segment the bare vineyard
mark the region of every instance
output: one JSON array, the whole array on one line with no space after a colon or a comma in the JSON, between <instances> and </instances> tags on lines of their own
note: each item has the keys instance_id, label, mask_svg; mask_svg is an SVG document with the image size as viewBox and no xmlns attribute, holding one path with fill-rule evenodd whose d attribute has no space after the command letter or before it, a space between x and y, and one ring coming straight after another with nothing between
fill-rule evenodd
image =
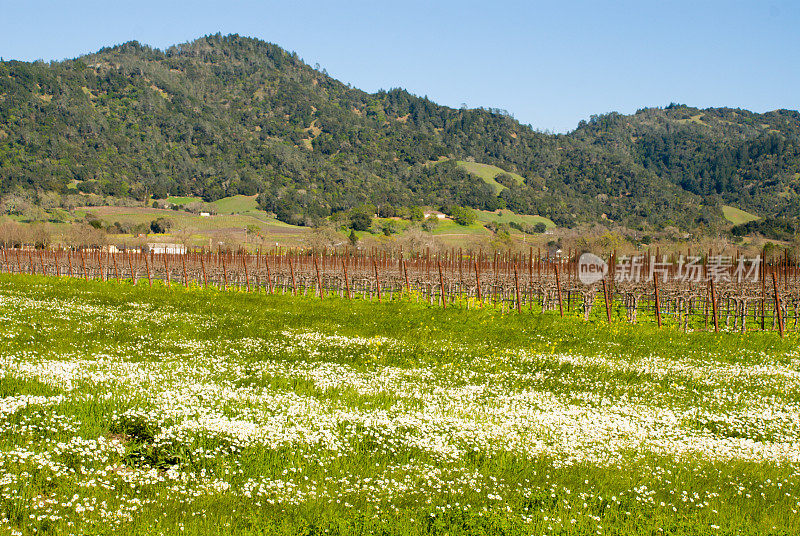
<instances>
[{"instance_id":1,"label":"bare vineyard","mask_svg":"<svg viewBox=\"0 0 800 536\"><path fill-rule=\"evenodd\" d=\"M110 253L93 250L45 250L1 249L0 268L4 273L22 273L134 282L162 280L168 287L175 284L236 288L250 292L287 293L325 297L333 294L346 299L391 300L404 295L446 308L449 304L463 304L467 307L498 307L508 311L529 312L557 311L562 315L578 315L589 320L665 323L687 329L764 330L797 331L800 308L800 288L797 263L788 256L755 265L748 274L741 273L742 259L732 258L722 266L710 266L711 252L702 258L690 280L681 277L682 260L658 255L642 257L641 278L619 277L620 260L611 256L607 275L589 286L580 281L578 254L552 258L531 250L528 255L455 251L405 256L402 251L388 252L339 251L322 253L274 250L265 253L193 252L183 254L124 252Z\"/></svg>"}]
</instances>

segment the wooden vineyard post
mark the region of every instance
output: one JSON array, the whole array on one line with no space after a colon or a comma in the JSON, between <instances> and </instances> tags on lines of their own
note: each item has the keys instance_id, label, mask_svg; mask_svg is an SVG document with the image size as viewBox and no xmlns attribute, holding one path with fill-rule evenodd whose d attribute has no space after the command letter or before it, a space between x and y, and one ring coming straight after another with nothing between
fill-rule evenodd
<instances>
[{"instance_id":1,"label":"wooden vineyard post","mask_svg":"<svg viewBox=\"0 0 800 536\"><path fill-rule=\"evenodd\" d=\"M533 309L533 283L532 285L533 277L533 264L534 260L533 253L533 249L531 245L529 252L528 277L528 281L527 285L528 289L528 298L529 310L532 311Z\"/></svg>"},{"instance_id":2,"label":"wooden vineyard post","mask_svg":"<svg viewBox=\"0 0 800 536\"><path fill-rule=\"evenodd\" d=\"M205 254L203 253L202 252L200 256L202 273L203 276L204 288L207 288L208 286L207 276L206 271L204 260Z\"/></svg>"},{"instance_id":3,"label":"wooden vineyard post","mask_svg":"<svg viewBox=\"0 0 800 536\"><path fill-rule=\"evenodd\" d=\"M497 304L499 285L498 281L499 277L499 260L498 262L499 253L495 250L494 255L492 268L494 277L493 280L493 288L492 288L490 300L493 305Z\"/></svg>"},{"instance_id":4,"label":"wooden vineyard post","mask_svg":"<svg viewBox=\"0 0 800 536\"><path fill-rule=\"evenodd\" d=\"M164 252L163 257L164 264L166 275L167 283L167 287L171 289L171 276L168 264L168 254Z\"/></svg>"},{"instance_id":5,"label":"wooden vineyard post","mask_svg":"<svg viewBox=\"0 0 800 536\"><path fill-rule=\"evenodd\" d=\"M149 285L150 286L152 287L152 278L149 264L148 255L146 252L144 255Z\"/></svg>"},{"instance_id":6,"label":"wooden vineyard post","mask_svg":"<svg viewBox=\"0 0 800 536\"><path fill-rule=\"evenodd\" d=\"M289 255L289 262L291 277L293 293L294 296L297 296L297 289L294 270L292 259L291 255Z\"/></svg>"},{"instance_id":7,"label":"wooden vineyard post","mask_svg":"<svg viewBox=\"0 0 800 536\"><path fill-rule=\"evenodd\" d=\"M518 272L516 264L514 266L514 274L516 293L516 298L517 302L516 304L517 312L521 314L521 300L519 284Z\"/></svg>"},{"instance_id":8,"label":"wooden vineyard post","mask_svg":"<svg viewBox=\"0 0 800 536\"><path fill-rule=\"evenodd\" d=\"M655 311L657 320L658 328L662 327L662 323L660 309L659 293L658 284L658 276L657 272L654 276L655 301Z\"/></svg>"},{"instance_id":9,"label":"wooden vineyard post","mask_svg":"<svg viewBox=\"0 0 800 536\"><path fill-rule=\"evenodd\" d=\"M324 295L322 287L322 282L319 264L316 255L313 258L315 268L317 283L318 294L320 299L324 299Z\"/></svg>"},{"instance_id":10,"label":"wooden vineyard post","mask_svg":"<svg viewBox=\"0 0 800 536\"><path fill-rule=\"evenodd\" d=\"M246 252L243 256L243 262L245 275L246 287L246 291L250 293L250 285L248 268L247 261L247 255Z\"/></svg>"},{"instance_id":11,"label":"wooden vineyard post","mask_svg":"<svg viewBox=\"0 0 800 536\"><path fill-rule=\"evenodd\" d=\"M112 254L113 265L114 267L115 278L118 284L120 280L117 263L116 258L116 254Z\"/></svg>"},{"instance_id":12,"label":"wooden vineyard post","mask_svg":"<svg viewBox=\"0 0 800 536\"><path fill-rule=\"evenodd\" d=\"M182 264L184 279L184 286L188 287L188 276L186 266L186 252L181 255Z\"/></svg>"},{"instance_id":13,"label":"wooden vineyard post","mask_svg":"<svg viewBox=\"0 0 800 536\"><path fill-rule=\"evenodd\" d=\"M474 262L475 275L476 279L476 296L482 309L483 306L480 277L478 261L477 258Z\"/></svg>"},{"instance_id":14,"label":"wooden vineyard post","mask_svg":"<svg viewBox=\"0 0 800 536\"><path fill-rule=\"evenodd\" d=\"M781 306L777 280L774 271L772 277L774 289L774 298L778 324L779 333L781 338L785 337L784 336L783 318Z\"/></svg>"},{"instance_id":15,"label":"wooden vineyard post","mask_svg":"<svg viewBox=\"0 0 800 536\"><path fill-rule=\"evenodd\" d=\"M257 293L260 292L260 256L261 248L259 247L256 253L256 274L255 278L256 290Z\"/></svg>"},{"instance_id":16,"label":"wooden vineyard post","mask_svg":"<svg viewBox=\"0 0 800 536\"><path fill-rule=\"evenodd\" d=\"M349 280L346 260L343 257L342 262L343 270L346 289L347 295L347 299L351 301L351 290Z\"/></svg>"},{"instance_id":17,"label":"wooden vineyard post","mask_svg":"<svg viewBox=\"0 0 800 536\"><path fill-rule=\"evenodd\" d=\"M710 284L710 288L712 305L712 315L714 324L715 332L718 333L719 329L717 310L717 303L713 277L709 280Z\"/></svg>"},{"instance_id":18,"label":"wooden vineyard post","mask_svg":"<svg viewBox=\"0 0 800 536\"><path fill-rule=\"evenodd\" d=\"M561 287L560 280L559 268L558 264L554 264L557 288L557 294L559 305L560 315L563 319L563 307ZM604 283L604 290L605 288L605 281Z\"/></svg>"},{"instance_id":19,"label":"wooden vineyard post","mask_svg":"<svg viewBox=\"0 0 800 536\"><path fill-rule=\"evenodd\" d=\"M227 290L228 286L227 270L226 263L225 258L226 260L226 255L225 253L221 253L221 258L222 258L224 286L225 290Z\"/></svg>"},{"instance_id":20,"label":"wooden vineyard post","mask_svg":"<svg viewBox=\"0 0 800 536\"><path fill-rule=\"evenodd\" d=\"M404 277L405 279L406 290L410 297L410 286L408 274L407 265L404 259L402 261Z\"/></svg>"},{"instance_id":21,"label":"wooden vineyard post","mask_svg":"<svg viewBox=\"0 0 800 536\"><path fill-rule=\"evenodd\" d=\"M83 250L81 250L81 260L82 268L84 275L86 281L88 281L88 275L85 264L85 259Z\"/></svg>"},{"instance_id":22,"label":"wooden vineyard post","mask_svg":"<svg viewBox=\"0 0 800 536\"><path fill-rule=\"evenodd\" d=\"M611 312L609 299L607 286L605 278L602 279L604 297L605 301L607 317L607 320L610 325L611 322Z\"/></svg>"},{"instance_id":23,"label":"wooden vineyard post","mask_svg":"<svg viewBox=\"0 0 800 536\"><path fill-rule=\"evenodd\" d=\"M381 283L378 270L377 263L374 256L372 258L375 276L376 278L377 293L378 303L381 303Z\"/></svg>"},{"instance_id":24,"label":"wooden vineyard post","mask_svg":"<svg viewBox=\"0 0 800 536\"><path fill-rule=\"evenodd\" d=\"M440 292L442 303L443 309L446 309L447 304L447 300L445 294L445 288L441 263L440 261L437 261L438 268L440 281Z\"/></svg>"},{"instance_id":25,"label":"wooden vineyard post","mask_svg":"<svg viewBox=\"0 0 800 536\"><path fill-rule=\"evenodd\" d=\"M271 277L271 273L268 255L270 254L268 252L265 256L265 265L267 272L267 292L271 294L272 292Z\"/></svg>"},{"instance_id":26,"label":"wooden vineyard post","mask_svg":"<svg viewBox=\"0 0 800 536\"><path fill-rule=\"evenodd\" d=\"M128 261L130 273L131 275L132 283L135 287L136 283L136 277L134 272L133 269L131 257L129 252L126 249L126 254Z\"/></svg>"}]
</instances>

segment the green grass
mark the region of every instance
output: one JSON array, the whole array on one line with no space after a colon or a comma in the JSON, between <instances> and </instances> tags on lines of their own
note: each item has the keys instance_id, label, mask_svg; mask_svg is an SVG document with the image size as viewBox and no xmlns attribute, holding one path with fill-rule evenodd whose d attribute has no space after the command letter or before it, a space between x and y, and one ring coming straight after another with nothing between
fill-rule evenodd
<instances>
[{"instance_id":1,"label":"green grass","mask_svg":"<svg viewBox=\"0 0 800 536\"><path fill-rule=\"evenodd\" d=\"M195 202L202 202L202 199L195 197L189 197L171 196L166 199L167 202L171 204L180 206Z\"/></svg>"},{"instance_id":2,"label":"green grass","mask_svg":"<svg viewBox=\"0 0 800 536\"><path fill-rule=\"evenodd\" d=\"M548 218L536 215L522 215L516 214L509 210L503 209L494 212L488 211L476 211L477 216L479 221L488 223L494 221L507 224L511 222L524 223L532 226L538 223L544 223L548 229L555 228L556 224Z\"/></svg>"},{"instance_id":3,"label":"green grass","mask_svg":"<svg viewBox=\"0 0 800 536\"><path fill-rule=\"evenodd\" d=\"M431 233L438 236L462 236L460 235L470 236L490 234L480 221L478 221L468 226L460 225L453 221L448 219L440 220Z\"/></svg>"},{"instance_id":4,"label":"green grass","mask_svg":"<svg viewBox=\"0 0 800 536\"><path fill-rule=\"evenodd\" d=\"M673 328L582 320L537 311L511 314L492 307L432 307L413 298L384 297L384 303L207 289L107 283L50 277L0 275L0 398L0 532L31 534L320 534L563 534L789 535L799 533L800 467L795 457L800 393L796 332L781 340L773 333L683 333Z\"/></svg>"},{"instance_id":5,"label":"green grass","mask_svg":"<svg viewBox=\"0 0 800 536\"><path fill-rule=\"evenodd\" d=\"M677 120L678 123L694 123L700 125L708 125L703 121L704 113L694 115L689 118L681 119Z\"/></svg>"},{"instance_id":6,"label":"green grass","mask_svg":"<svg viewBox=\"0 0 800 536\"><path fill-rule=\"evenodd\" d=\"M237 195L220 199L211 203L216 207L218 214L230 214L241 213L257 209L256 196L251 196Z\"/></svg>"},{"instance_id":7,"label":"green grass","mask_svg":"<svg viewBox=\"0 0 800 536\"><path fill-rule=\"evenodd\" d=\"M729 221L735 225L739 225L747 223L751 221L758 220L758 216L752 214L734 207L726 205L722 207L724 217Z\"/></svg>"},{"instance_id":8,"label":"green grass","mask_svg":"<svg viewBox=\"0 0 800 536\"><path fill-rule=\"evenodd\" d=\"M520 184L525 184L525 178L515 173L508 172L496 166L487 164L463 161L457 161L457 165L469 173L475 175L483 180L494 188L496 193L498 193L507 188L496 181L495 178L502 173L506 173Z\"/></svg>"},{"instance_id":9,"label":"green grass","mask_svg":"<svg viewBox=\"0 0 800 536\"><path fill-rule=\"evenodd\" d=\"M75 212L80 217L88 213L93 214L108 224L116 222L134 224L144 223L149 224L152 220L163 217L172 221L174 229L190 229L196 236L197 245L206 245L209 237L219 240L224 240L226 236L235 236L242 240L244 231L248 226L256 225L260 230L268 243L279 241L284 245L301 243L306 232L305 228L290 225L270 217L263 211L255 210L234 214L221 214L205 217L179 210L146 208L142 207L90 207ZM150 235L151 240L162 235Z\"/></svg>"}]
</instances>

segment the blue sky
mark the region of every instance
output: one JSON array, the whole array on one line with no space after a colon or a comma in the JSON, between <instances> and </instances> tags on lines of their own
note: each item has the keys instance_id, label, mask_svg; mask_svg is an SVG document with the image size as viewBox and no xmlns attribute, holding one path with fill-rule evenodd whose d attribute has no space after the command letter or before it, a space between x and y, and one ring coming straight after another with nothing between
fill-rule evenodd
<instances>
[{"instance_id":1,"label":"blue sky","mask_svg":"<svg viewBox=\"0 0 800 536\"><path fill-rule=\"evenodd\" d=\"M0 0L0 54L4 59L45 60L69 58L133 39L161 48L212 33L236 33L260 38L297 52L308 64L324 66L332 76L368 91L401 87L445 105L502 108L537 129L567 132L590 115L614 111L630 113L639 108L679 102L701 107L718 106L741 107L761 112L778 108L800 109L800 2L769 1L658 1L612 2L590 1L509 2L433 1L350 1L181 2L140 0L127 3Z\"/></svg>"}]
</instances>

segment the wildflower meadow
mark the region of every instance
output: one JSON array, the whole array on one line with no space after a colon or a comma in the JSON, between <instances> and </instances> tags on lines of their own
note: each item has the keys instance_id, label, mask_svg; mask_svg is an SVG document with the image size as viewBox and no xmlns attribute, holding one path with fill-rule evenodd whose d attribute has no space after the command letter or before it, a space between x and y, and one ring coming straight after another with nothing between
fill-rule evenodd
<instances>
[{"instance_id":1,"label":"wildflower meadow","mask_svg":"<svg viewBox=\"0 0 800 536\"><path fill-rule=\"evenodd\" d=\"M585 321L577 316L452 305L446 309L406 296L377 302L200 288L24 275L0 276L0 534L113 535L535 534L540 535L792 535L800 533L800 346L798 333L682 331L674 327Z\"/></svg>"}]
</instances>

